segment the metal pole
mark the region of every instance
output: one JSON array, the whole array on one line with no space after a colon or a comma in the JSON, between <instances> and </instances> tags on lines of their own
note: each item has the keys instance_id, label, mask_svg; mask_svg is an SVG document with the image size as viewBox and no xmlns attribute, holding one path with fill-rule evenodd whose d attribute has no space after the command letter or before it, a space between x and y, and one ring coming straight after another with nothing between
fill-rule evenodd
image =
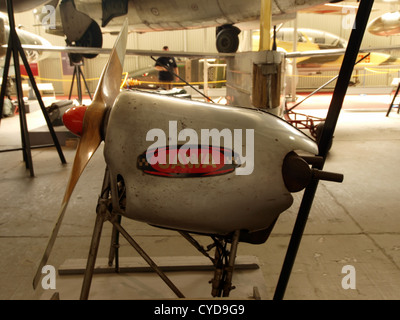
<instances>
[{"instance_id":1,"label":"metal pole","mask_svg":"<svg viewBox=\"0 0 400 320\"><path fill-rule=\"evenodd\" d=\"M296 101L296 91L297 66L297 59L293 57L292 62L292 69L291 88L291 101ZM297 44L298 40L297 37L298 29L297 12L296 15L294 22L293 42L293 52L297 52Z\"/></svg>"},{"instance_id":2,"label":"metal pole","mask_svg":"<svg viewBox=\"0 0 400 320\"><path fill-rule=\"evenodd\" d=\"M323 157L323 162L312 167L322 170L325 162L326 156L329 150L329 144L332 139L337 122L346 93L353 69L370 14L374 0L361 0L355 22L355 26L352 31L340 71L337 83L333 95L324 127L319 144L319 155ZM286 288L306 224L319 181L315 180L306 188L295 224L276 289L274 296L274 300L279 300L283 299Z\"/></svg>"},{"instance_id":3,"label":"metal pole","mask_svg":"<svg viewBox=\"0 0 400 320\"><path fill-rule=\"evenodd\" d=\"M105 220L104 213L100 212L97 215L91 243L87 264L85 271L84 278L81 291L80 300L88 300L91 285L96 261L99 247L100 243L102 230Z\"/></svg>"},{"instance_id":4,"label":"metal pole","mask_svg":"<svg viewBox=\"0 0 400 320\"><path fill-rule=\"evenodd\" d=\"M80 300L86 300L88 299L92 281L96 261L101 238L102 231L105 220L106 221L108 212L105 203L109 197L110 189L110 176L108 166L105 171L101 193L96 211L96 220L93 233L86 267L82 286L81 291Z\"/></svg>"},{"instance_id":5,"label":"metal pole","mask_svg":"<svg viewBox=\"0 0 400 320\"><path fill-rule=\"evenodd\" d=\"M226 267L226 277L223 289L223 297L229 297L230 292L233 288L232 285L232 281L235 264L236 257L237 253L237 249L239 241L240 235L240 230L238 230L234 232L234 234L232 240L231 248L230 252L228 265Z\"/></svg>"},{"instance_id":6,"label":"metal pole","mask_svg":"<svg viewBox=\"0 0 400 320\"><path fill-rule=\"evenodd\" d=\"M10 30L9 39L9 44L12 48L12 55L14 63L15 74L16 80L16 87L19 110L20 125L23 154L23 160L25 161L26 167L30 172L31 177L34 177L33 163L32 160L30 140L28 132L27 122L25 108L25 104L23 98L23 94L21 82L22 80L21 76L21 72L19 68L19 59L18 50L20 43L15 28L14 12L13 10L12 1L7 0L7 8L9 19Z\"/></svg>"},{"instance_id":7,"label":"metal pole","mask_svg":"<svg viewBox=\"0 0 400 320\"><path fill-rule=\"evenodd\" d=\"M0 97L0 119L2 118L4 101L5 95L6 94L7 80L9 73L9 72L11 57L12 43L10 37L8 44L8 48L7 48L5 61L3 73L3 77L1 90Z\"/></svg>"},{"instance_id":8,"label":"metal pole","mask_svg":"<svg viewBox=\"0 0 400 320\"><path fill-rule=\"evenodd\" d=\"M395 100L400 90L400 80L398 84L398 85L392 100L388 110L387 109L386 117L388 117L395 102Z\"/></svg>"},{"instance_id":9,"label":"metal pole","mask_svg":"<svg viewBox=\"0 0 400 320\"><path fill-rule=\"evenodd\" d=\"M73 88L75 80L76 74L76 68L74 67L73 77L72 77L70 89L68 100L70 100L72 96Z\"/></svg>"},{"instance_id":10,"label":"metal pole","mask_svg":"<svg viewBox=\"0 0 400 320\"><path fill-rule=\"evenodd\" d=\"M209 89L208 82L208 76L209 64L206 58L204 58L203 69L203 88L204 95L208 96L208 87Z\"/></svg>"},{"instance_id":11,"label":"metal pole","mask_svg":"<svg viewBox=\"0 0 400 320\"><path fill-rule=\"evenodd\" d=\"M78 100L79 104L82 105L83 99L82 93L81 78L81 72L80 67L79 65L75 65L75 70L77 71L76 78L77 82Z\"/></svg>"},{"instance_id":12,"label":"metal pole","mask_svg":"<svg viewBox=\"0 0 400 320\"><path fill-rule=\"evenodd\" d=\"M80 66L80 73L84 82L85 86L89 96L90 100L92 100L92 96L90 91L89 88L89 87L83 72Z\"/></svg>"}]
</instances>

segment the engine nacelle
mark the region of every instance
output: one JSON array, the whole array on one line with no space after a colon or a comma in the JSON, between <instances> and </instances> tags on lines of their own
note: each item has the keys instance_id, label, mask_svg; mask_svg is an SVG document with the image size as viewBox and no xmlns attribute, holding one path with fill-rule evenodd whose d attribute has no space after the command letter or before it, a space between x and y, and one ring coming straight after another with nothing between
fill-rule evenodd
<instances>
[{"instance_id":1,"label":"engine nacelle","mask_svg":"<svg viewBox=\"0 0 400 320\"><path fill-rule=\"evenodd\" d=\"M281 213L292 205L293 199L285 184L282 173L284 160L291 151L300 150L314 155L319 152L316 143L304 134L280 118L260 110L211 104L176 98L169 98L155 94L128 91L120 94L111 110L106 134L104 154L112 179L112 194L117 194L123 189L127 197L121 202L118 197L113 197L113 208L126 217L161 227L208 234L226 235L238 229L253 232L269 228Z\"/></svg>"}]
</instances>

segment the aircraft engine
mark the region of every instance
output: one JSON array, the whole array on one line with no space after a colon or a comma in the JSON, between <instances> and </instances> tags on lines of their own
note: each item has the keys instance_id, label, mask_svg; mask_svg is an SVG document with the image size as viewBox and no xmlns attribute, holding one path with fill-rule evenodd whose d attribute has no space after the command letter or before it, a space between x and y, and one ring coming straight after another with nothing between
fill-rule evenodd
<instances>
[{"instance_id":1,"label":"aircraft engine","mask_svg":"<svg viewBox=\"0 0 400 320\"><path fill-rule=\"evenodd\" d=\"M152 225L198 233L226 235L238 229L251 233L268 229L282 212L291 206L293 199L291 193L299 191L306 187L312 177L308 164L294 153L296 149L314 155L318 153L318 147L314 141L280 118L260 110L209 104L132 91L120 94L110 113L106 130L104 155L110 171L115 190L119 189L118 185L123 184L127 199L114 204L128 218L145 222Z\"/></svg>"},{"instance_id":2,"label":"aircraft engine","mask_svg":"<svg viewBox=\"0 0 400 320\"><path fill-rule=\"evenodd\" d=\"M102 196L102 202L107 208L100 206L101 214L105 214L102 209L156 226L183 231L229 237L233 233L241 235L234 241L245 241L253 243L265 242L279 214L291 206L293 201L291 193L301 190L313 179L339 181L344 177L340 175L325 173L309 167L308 161L294 153L299 150L311 156L313 162L319 146L313 140L280 118L260 109L225 106L134 91L119 92L128 34L128 23L126 19L123 28L117 39L107 64L104 68L92 102L86 107L74 108L64 113L63 119L65 126L81 136L58 217L33 281L33 288L38 286L42 268L47 262L55 241L73 191L82 173L99 146L104 141L104 154L107 165L105 181L107 191Z\"/></svg>"},{"instance_id":3,"label":"aircraft engine","mask_svg":"<svg viewBox=\"0 0 400 320\"><path fill-rule=\"evenodd\" d=\"M314 179L340 181L341 175L310 169L307 159L315 159L318 149L316 142L280 118L262 110L218 105L136 91L125 91L120 94L110 111L104 117L101 134L105 142L104 154L112 179L112 188L117 195L112 209L131 219L162 227L204 234L227 235L238 229L243 231L242 241L262 244L280 214L292 205L293 199L291 193L301 191ZM77 107L69 110L64 114L63 120L66 127L76 134L81 134L86 108ZM308 157L300 157L295 151L305 153Z\"/></svg>"}]
</instances>

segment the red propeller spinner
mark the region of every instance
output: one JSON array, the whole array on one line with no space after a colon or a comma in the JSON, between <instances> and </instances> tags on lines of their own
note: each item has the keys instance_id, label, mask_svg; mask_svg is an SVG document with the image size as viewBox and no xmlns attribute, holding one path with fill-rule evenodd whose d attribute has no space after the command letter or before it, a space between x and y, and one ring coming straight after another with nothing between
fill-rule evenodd
<instances>
[{"instance_id":1,"label":"red propeller spinner","mask_svg":"<svg viewBox=\"0 0 400 320\"><path fill-rule=\"evenodd\" d=\"M87 106L82 105L84 106L81 106L73 107L67 110L63 115L63 122L66 128L73 133L79 136L83 135L82 134L84 117L87 109Z\"/></svg>"}]
</instances>

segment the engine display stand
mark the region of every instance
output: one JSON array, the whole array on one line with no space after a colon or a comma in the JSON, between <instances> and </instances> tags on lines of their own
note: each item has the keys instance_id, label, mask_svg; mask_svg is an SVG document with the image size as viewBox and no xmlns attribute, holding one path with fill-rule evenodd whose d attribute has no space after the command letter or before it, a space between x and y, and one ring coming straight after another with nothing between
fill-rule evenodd
<instances>
[{"instance_id":1,"label":"engine display stand","mask_svg":"<svg viewBox=\"0 0 400 320\"><path fill-rule=\"evenodd\" d=\"M114 266L108 266L108 258L98 258L94 272L90 293L89 300L131 300L154 299L177 299L176 295L171 291L141 257L120 257L120 272L116 274ZM158 266L164 271L171 280L183 293L187 299L211 299L211 286L209 282L213 278L214 269L209 260L201 256L169 256L164 257L152 257ZM254 256L237 256L233 281L236 288L231 291L230 299L261 300L271 299L258 259ZM56 290L48 290L42 295L41 300L49 300L56 291L59 295L59 300L79 300L79 294L82 284L82 276L86 267L86 259L67 259L58 269Z\"/></svg>"}]
</instances>

